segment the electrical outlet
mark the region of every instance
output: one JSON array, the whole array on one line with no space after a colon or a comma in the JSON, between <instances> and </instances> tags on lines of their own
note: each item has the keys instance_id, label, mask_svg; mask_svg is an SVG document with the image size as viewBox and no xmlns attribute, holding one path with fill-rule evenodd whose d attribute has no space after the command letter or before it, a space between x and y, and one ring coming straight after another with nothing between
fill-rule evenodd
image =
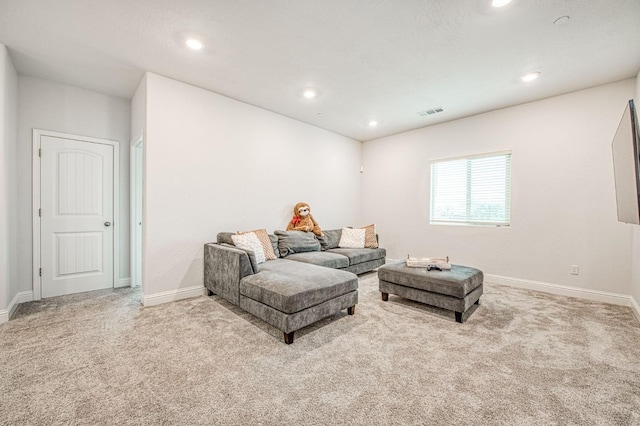
<instances>
[{"instance_id":1,"label":"electrical outlet","mask_svg":"<svg viewBox=\"0 0 640 426\"><path fill-rule=\"evenodd\" d=\"M579 275L579 266L577 265L571 265L571 274L574 275Z\"/></svg>"}]
</instances>

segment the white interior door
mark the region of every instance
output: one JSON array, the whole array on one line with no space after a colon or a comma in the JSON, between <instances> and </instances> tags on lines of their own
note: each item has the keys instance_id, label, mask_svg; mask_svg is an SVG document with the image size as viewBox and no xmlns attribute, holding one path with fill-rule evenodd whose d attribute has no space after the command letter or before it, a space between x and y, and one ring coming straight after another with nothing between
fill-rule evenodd
<instances>
[{"instance_id":1,"label":"white interior door","mask_svg":"<svg viewBox=\"0 0 640 426\"><path fill-rule=\"evenodd\" d=\"M40 140L41 157L40 190L40 209L41 289L42 297L46 297L114 287L114 146L53 136L41 135Z\"/></svg>"}]
</instances>

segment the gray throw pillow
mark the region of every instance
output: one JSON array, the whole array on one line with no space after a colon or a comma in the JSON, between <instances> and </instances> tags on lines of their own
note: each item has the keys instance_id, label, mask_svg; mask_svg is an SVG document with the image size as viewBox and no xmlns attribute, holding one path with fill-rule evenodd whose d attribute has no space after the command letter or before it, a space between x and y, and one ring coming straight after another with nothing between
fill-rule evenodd
<instances>
[{"instance_id":1,"label":"gray throw pillow","mask_svg":"<svg viewBox=\"0 0 640 426\"><path fill-rule=\"evenodd\" d=\"M275 254L278 257L280 257L280 255L278 247L278 238L277 236L272 234L268 234L269 238Z\"/></svg>"},{"instance_id":2,"label":"gray throw pillow","mask_svg":"<svg viewBox=\"0 0 640 426\"><path fill-rule=\"evenodd\" d=\"M332 230L323 230L324 237L317 237L321 245L322 250L326 250L340 247L339 246L339 242L341 238L342 229L336 229Z\"/></svg>"},{"instance_id":3,"label":"gray throw pillow","mask_svg":"<svg viewBox=\"0 0 640 426\"><path fill-rule=\"evenodd\" d=\"M281 257L284 257L290 254L315 251L320 251L320 244L313 233L300 231L275 231L275 234L278 238L278 247Z\"/></svg>"},{"instance_id":4,"label":"gray throw pillow","mask_svg":"<svg viewBox=\"0 0 640 426\"><path fill-rule=\"evenodd\" d=\"M217 243L220 244L227 244L232 246L236 246L235 245L231 237L231 235L232 235L236 234L232 232L221 232L217 234Z\"/></svg>"}]
</instances>

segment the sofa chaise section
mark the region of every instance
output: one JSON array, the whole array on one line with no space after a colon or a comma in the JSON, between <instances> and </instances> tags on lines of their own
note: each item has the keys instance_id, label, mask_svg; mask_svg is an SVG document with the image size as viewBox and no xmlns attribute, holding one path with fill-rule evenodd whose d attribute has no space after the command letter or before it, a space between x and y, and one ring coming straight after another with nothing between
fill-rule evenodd
<instances>
[{"instance_id":1,"label":"sofa chaise section","mask_svg":"<svg viewBox=\"0 0 640 426\"><path fill-rule=\"evenodd\" d=\"M210 295L217 294L248 312L281 330L284 334L284 339L287 344L293 343L294 331L346 309L351 316L354 312L358 299L358 281L356 275L347 271L283 259L271 260L260 264L256 264L252 253L226 244L209 243L204 246L204 283Z\"/></svg>"},{"instance_id":2,"label":"sofa chaise section","mask_svg":"<svg viewBox=\"0 0 640 426\"><path fill-rule=\"evenodd\" d=\"M260 272L243 278L240 283L240 307L284 332L285 343L293 342L294 331L300 329L326 317L347 309L349 314L353 315L358 299L358 283L357 276L345 271L308 264L277 259L260 265Z\"/></svg>"}]
</instances>

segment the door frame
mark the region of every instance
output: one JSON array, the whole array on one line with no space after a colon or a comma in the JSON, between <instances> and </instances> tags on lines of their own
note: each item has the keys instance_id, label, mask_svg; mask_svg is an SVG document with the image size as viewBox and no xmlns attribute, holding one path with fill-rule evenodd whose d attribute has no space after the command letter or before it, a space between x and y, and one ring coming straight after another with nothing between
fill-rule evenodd
<instances>
[{"instance_id":1,"label":"door frame","mask_svg":"<svg viewBox=\"0 0 640 426\"><path fill-rule=\"evenodd\" d=\"M141 236L142 228L138 234L138 217L142 223L141 228L144 227L143 217L144 193L144 132L141 132L139 136L130 142L130 229L130 256L131 286L142 286L143 266L143 244ZM138 209L138 199L142 200L140 207ZM138 187L138 182L142 183Z\"/></svg>"},{"instance_id":2,"label":"door frame","mask_svg":"<svg viewBox=\"0 0 640 426\"><path fill-rule=\"evenodd\" d=\"M42 280L40 275L41 261L41 219L39 213L41 206L41 165L40 161L41 137L46 136L68 139L82 142L109 145L113 147L113 223L113 280L112 285L114 289L119 278L119 227L119 142L111 140L38 129L33 128L32 136L32 191L33 197L32 201L33 245L32 277L33 300L41 300Z\"/></svg>"}]
</instances>

